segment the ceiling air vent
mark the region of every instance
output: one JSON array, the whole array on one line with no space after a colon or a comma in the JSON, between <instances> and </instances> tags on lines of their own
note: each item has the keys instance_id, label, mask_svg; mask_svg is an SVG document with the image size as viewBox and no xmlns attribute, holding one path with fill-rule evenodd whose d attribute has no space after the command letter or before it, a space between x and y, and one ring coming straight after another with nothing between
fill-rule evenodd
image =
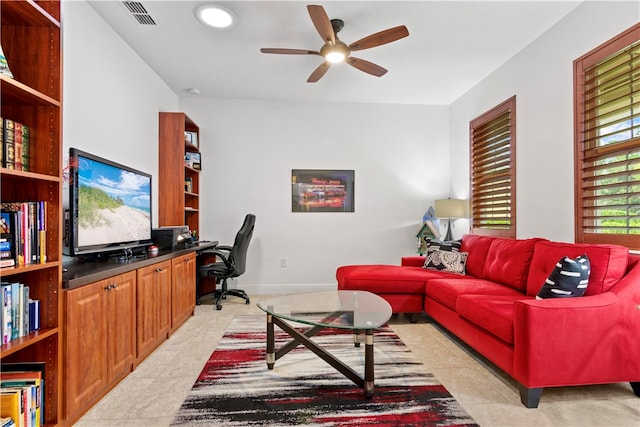
<instances>
[{"instance_id":1,"label":"ceiling air vent","mask_svg":"<svg viewBox=\"0 0 640 427\"><path fill-rule=\"evenodd\" d=\"M134 19L141 25L157 25L153 18L149 14L145 7L140 2L134 1L123 1L122 3L131 14Z\"/></svg>"}]
</instances>

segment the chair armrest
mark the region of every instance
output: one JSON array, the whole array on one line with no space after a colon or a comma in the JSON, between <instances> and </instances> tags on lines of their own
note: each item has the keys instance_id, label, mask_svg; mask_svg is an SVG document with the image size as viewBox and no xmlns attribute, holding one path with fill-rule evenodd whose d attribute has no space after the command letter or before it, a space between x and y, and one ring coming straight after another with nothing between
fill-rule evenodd
<instances>
[{"instance_id":1,"label":"chair armrest","mask_svg":"<svg viewBox=\"0 0 640 427\"><path fill-rule=\"evenodd\" d=\"M206 255L210 256L215 255L218 259L218 256L229 270L233 267L233 264L229 258L229 252L226 250L218 250L218 246L216 249L210 250L205 251L200 254L202 255ZM218 262L201 265L198 270L206 270Z\"/></svg>"},{"instance_id":2,"label":"chair armrest","mask_svg":"<svg viewBox=\"0 0 640 427\"><path fill-rule=\"evenodd\" d=\"M401 266L417 267L421 267L424 265L425 257L426 256L406 256L401 258Z\"/></svg>"}]
</instances>

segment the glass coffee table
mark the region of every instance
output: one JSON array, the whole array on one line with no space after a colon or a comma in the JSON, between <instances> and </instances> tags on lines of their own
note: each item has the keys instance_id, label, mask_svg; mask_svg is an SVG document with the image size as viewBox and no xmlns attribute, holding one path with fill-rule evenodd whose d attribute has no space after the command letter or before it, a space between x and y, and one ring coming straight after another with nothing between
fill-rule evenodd
<instances>
[{"instance_id":1,"label":"glass coffee table","mask_svg":"<svg viewBox=\"0 0 640 427\"><path fill-rule=\"evenodd\" d=\"M267 313L267 328L266 361L269 369L273 369L275 362L293 349L302 344L357 385L364 389L365 397L372 398L374 391L374 341L373 336L374 330L387 322L392 314L391 306L381 297L366 291L337 291L333 291L284 295L262 301L256 305ZM314 342L311 338L325 328L345 329L353 332L355 346L359 347L362 334L365 339L365 355L364 378L353 369ZM277 350L275 349L274 324L287 333L293 339ZM288 321L312 326L303 333L296 329Z\"/></svg>"}]
</instances>

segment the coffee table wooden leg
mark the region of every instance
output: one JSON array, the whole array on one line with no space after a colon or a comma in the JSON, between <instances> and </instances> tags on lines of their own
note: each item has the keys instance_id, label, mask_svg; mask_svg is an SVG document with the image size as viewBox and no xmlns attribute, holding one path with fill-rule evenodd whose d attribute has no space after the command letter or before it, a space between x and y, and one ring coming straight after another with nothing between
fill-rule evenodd
<instances>
[{"instance_id":1,"label":"coffee table wooden leg","mask_svg":"<svg viewBox=\"0 0 640 427\"><path fill-rule=\"evenodd\" d=\"M267 337L266 356L266 360L268 369L273 369L275 361L275 352L274 333L274 329L273 318L271 314L267 314Z\"/></svg>"},{"instance_id":2,"label":"coffee table wooden leg","mask_svg":"<svg viewBox=\"0 0 640 427\"><path fill-rule=\"evenodd\" d=\"M364 390L366 398L371 398L374 393L374 349L373 330L366 330L365 341L365 367Z\"/></svg>"}]
</instances>

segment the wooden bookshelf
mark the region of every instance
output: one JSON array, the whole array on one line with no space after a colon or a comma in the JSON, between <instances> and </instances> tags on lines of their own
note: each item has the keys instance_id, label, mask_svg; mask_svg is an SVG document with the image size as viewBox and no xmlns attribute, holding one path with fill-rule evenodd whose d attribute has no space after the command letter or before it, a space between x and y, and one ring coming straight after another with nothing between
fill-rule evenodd
<instances>
[{"instance_id":1,"label":"wooden bookshelf","mask_svg":"<svg viewBox=\"0 0 640 427\"><path fill-rule=\"evenodd\" d=\"M1 104L1 116L30 126L30 171L24 171L1 168L1 202L47 201L46 228L46 263L0 269L2 282L20 282L30 287L30 297L41 301L41 329L0 346L1 363L28 362L45 362L45 420L47 425L55 425L61 421L61 368L62 364L61 331L62 236L62 170L61 165L62 73L60 1L0 1L0 41L10 69L14 77L0 76Z\"/></svg>"},{"instance_id":2,"label":"wooden bookshelf","mask_svg":"<svg viewBox=\"0 0 640 427\"><path fill-rule=\"evenodd\" d=\"M172 226L187 225L191 231L199 231L199 170L185 165L185 156L187 152L199 153L199 147L185 141L185 130L197 134L198 143L200 143L199 128L186 114L179 112L161 112L159 118L159 207L158 226ZM187 179L191 179L191 188L189 192L185 185Z\"/></svg>"}]
</instances>

